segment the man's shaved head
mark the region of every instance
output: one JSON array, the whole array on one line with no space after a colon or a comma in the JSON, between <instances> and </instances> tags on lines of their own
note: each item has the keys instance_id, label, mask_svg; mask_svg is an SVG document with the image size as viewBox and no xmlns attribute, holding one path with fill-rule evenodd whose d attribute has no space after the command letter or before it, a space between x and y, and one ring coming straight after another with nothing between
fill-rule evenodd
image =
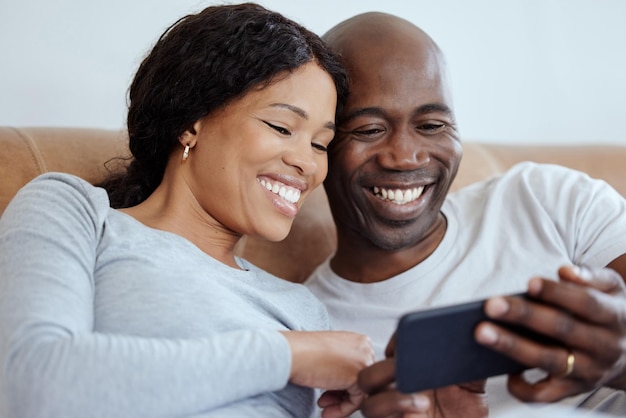
<instances>
[{"instance_id":1,"label":"man's shaved head","mask_svg":"<svg viewBox=\"0 0 626 418\"><path fill-rule=\"evenodd\" d=\"M405 39L412 43L417 42L437 48L433 40L422 30L411 22L396 16L380 12L367 12L348 19L336 25L323 35L323 39L335 50L339 52L346 49L351 50L352 43L360 41L365 44L374 47L382 45L388 47L390 41Z\"/></svg>"},{"instance_id":2,"label":"man's shaved head","mask_svg":"<svg viewBox=\"0 0 626 418\"><path fill-rule=\"evenodd\" d=\"M451 108L452 102L448 87L445 60L441 50L428 34L408 20L382 12L367 12L350 18L331 28L323 37L332 49L339 54L352 82L358 82L365 72L375 71L381 74L397 74L399 78L407 75L426 79L437 80L442 86L448 99L447 103ZM359 94L360 88L353 84L350 95Z\"/></svg>"}]
</instances>

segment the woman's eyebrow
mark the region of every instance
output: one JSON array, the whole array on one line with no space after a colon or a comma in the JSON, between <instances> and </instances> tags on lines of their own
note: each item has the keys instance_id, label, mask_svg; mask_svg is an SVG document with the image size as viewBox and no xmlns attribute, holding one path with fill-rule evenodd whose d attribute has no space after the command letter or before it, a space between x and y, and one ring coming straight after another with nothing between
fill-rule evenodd
<instances>
[{"instance_id":1,"label":"woman's eyebrow","mask_svg":"<svg viewBox=\"0 0 626 418\"><path fill-rule=\"evenodd\" d=\"M275 107L287 109L295 113L306 120L310 119L308 113L304 110L296 106L285 103L272 103L269 107ZM331 120L324 125L325 129L326 128L336 132L336 125Z\"/></svg>"},{"instance_id":2,"label":"woman's eyebrow","mask_svg":"<svg viewBox=\"0 0 626 418\"><path fill-rule=\"evenodd\" d=\"M289 110L295 113L301 117L307 120L309 119L309 116L307 112L300 108L296 106L285 103L274 103L269 106L273 107L284 108Z\"/></svg>"}]
</instances>

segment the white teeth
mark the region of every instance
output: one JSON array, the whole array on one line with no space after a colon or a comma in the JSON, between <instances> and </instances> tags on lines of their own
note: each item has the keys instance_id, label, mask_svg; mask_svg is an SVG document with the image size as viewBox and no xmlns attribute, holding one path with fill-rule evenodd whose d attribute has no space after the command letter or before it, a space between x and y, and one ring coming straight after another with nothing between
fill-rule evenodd
<instances>
[{"instance_id":1,"label":"white teeth","mask_svg":"<svg viewBox=\"0 0 626 418\"><path fill-rule=\"evenodd\" d=\"M382 199L390 201L397 204L404 204L412 202L418 199L421 195L424 189L424 186L419 187L411 189L405 189L404 191L400 189L395 189L395 190L380 188L375 186L373 189L374 194Z\"/></svg>"},{"instance_id":2,"label":"white teeth","mask_svg":"<svg viewBox=\"0 0 626 418\"><path fill-rule=\"evenodd\" d=\"M297 189L278 183L271 184L267 179L261 179L257 181L259 181L262 186L273 193L278 195L284 199L292 203L296 203L299 201L301 194L301 190Z\"/></svg>"}]
</instances>

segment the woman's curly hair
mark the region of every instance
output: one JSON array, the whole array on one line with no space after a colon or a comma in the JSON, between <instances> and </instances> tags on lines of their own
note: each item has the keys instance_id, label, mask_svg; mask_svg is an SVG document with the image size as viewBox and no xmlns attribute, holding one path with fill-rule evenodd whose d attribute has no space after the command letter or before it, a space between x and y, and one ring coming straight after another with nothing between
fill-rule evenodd
<instances>
[{"instance_id":1,"label":"woman's curly hair","mask_svg":"<svg viewBox=\"0 0 626 418\"><path fill-rule=\"evenodd\" d=\"M223 107L233 100L241 97L253 88L262 88L313 60L332 77L337 91L338 113L345 102L348 92L346 73L336 57L319 36L280 14L253 3L235 5L211 6L196 14L183 17L167 29L141 64L129 89L129 107L127 121L130 151L132 156L125 172L112 175L100 185L109 193L112 207L120 208L133 206L145 200L161 182L170 153L179 145L178 138L198 120Z\"/></svg>"}]
</instances>

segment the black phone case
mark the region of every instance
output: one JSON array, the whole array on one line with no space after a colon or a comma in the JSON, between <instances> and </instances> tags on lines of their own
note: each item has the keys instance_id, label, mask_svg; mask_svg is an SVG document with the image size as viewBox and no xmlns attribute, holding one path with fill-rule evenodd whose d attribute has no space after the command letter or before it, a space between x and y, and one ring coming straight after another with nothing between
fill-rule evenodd
<instances>
[{"instance_id":1,"label":"black phone case","mask_svg":"<svg viewBox=\"0 0 626 418\"><path fill-rule=\"evenodd\" d=\"M399 391L408 393L474 381L498 375L521 372L528 368L516 361L476 342L474 336L474 330L478 323L488 319L484 313L483 307L485 300L410 313L403 316L399 322L396 338L396 384ZM510 325L500 324L518 333L539 341L548 342L547 338Z\"/></svg>"}]
</instances>

